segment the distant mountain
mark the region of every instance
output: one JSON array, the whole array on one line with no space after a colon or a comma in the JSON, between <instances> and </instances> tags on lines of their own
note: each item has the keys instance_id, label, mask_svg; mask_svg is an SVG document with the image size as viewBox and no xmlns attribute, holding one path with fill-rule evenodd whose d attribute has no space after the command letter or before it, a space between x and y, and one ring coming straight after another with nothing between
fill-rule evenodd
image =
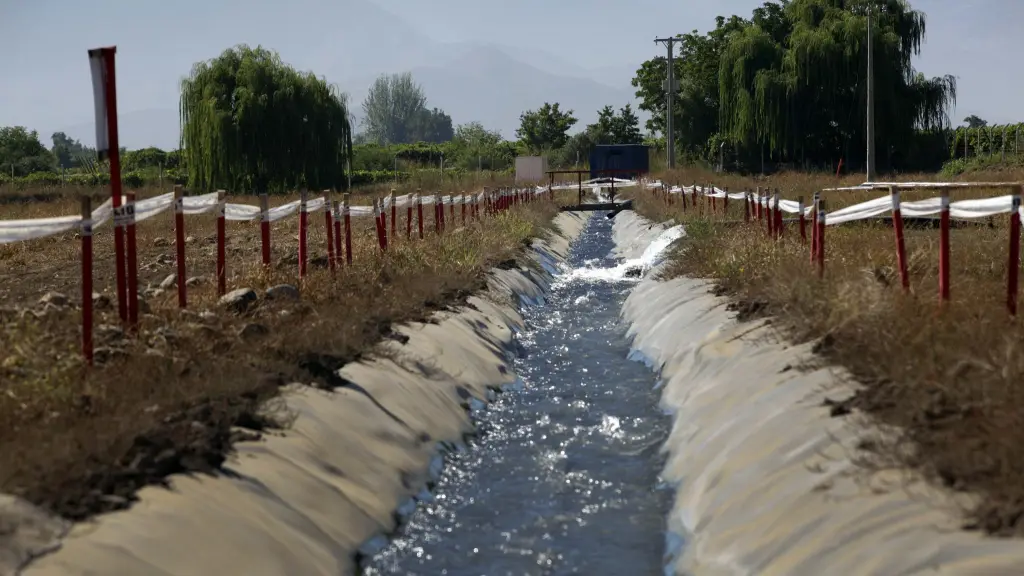
<instances>
[{"instance_id":1,"label":"distant mountain","mask_svg":"<svg viewBox=\"0 0 1024 576\"><path fill-rule=\"evenodd\" d=\"M476 120L512 139L522 111L537 108L545 102L560 102L563 108L575 110L578 130L596 119L598 109L608 104L617 108L634 100L628 77L622 70L587 70L535 46L439 42L418 31L404 19L366 0L304 0L302 10L282 4L271 17L249 22L243 12L237 25L246 27L254 39L274 38L262 44L279 51L283 60L321 75L349 94L352 110L358 119L362 117L361 104L372 82L381 74L410 71L425 91L429 106L443 108L457 124ZM120 116L120 144L129 148L154 147L177 148L179 137L178 110L157 108L123 112ZM93 123L84 118L81 124L59 128L72 137L87 142L95 140ZM276 31L293 26L303 34L279 35ZM294 58L300 54L305 56L300 62ZM269 28L268 20L278 28Z\"/></svg>"}]
</instances>

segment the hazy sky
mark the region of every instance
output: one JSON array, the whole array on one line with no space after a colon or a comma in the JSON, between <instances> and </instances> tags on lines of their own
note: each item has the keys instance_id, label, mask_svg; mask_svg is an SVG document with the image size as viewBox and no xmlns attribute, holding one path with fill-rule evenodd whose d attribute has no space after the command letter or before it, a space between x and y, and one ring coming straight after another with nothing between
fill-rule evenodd
<instances>
[{"instance_id":1,"label":"hazy sky","mask_svg":"<svg viewBox=\"0 0 1024 576\"><path fill-rule=\"evenodd\" d=\"M92 121L91 87L86 52L87 48L117 44L119 112L177 109L178 83L195 61L211 58L235 43L263 44L279 51L284 60L301 69L310 69L344 85L344 79L373 77L380 72L376 58L404 39L412 44L388 57L401 68L404 56L416 60L419 45L458 43L493 44L537 67L573 69L580 75L622 86L628 85L628 71L664 49L653 44L653 37L712 27L715 15L736 13L748 17L758 0L393 0L294 0L290 2L253 0L0 0L0 80L0 125L23 125L39 130L44 140L55 130ZM953 118L955 124L971 113L997 123L1024 120L1016 108L1024 83L1013 42L1024 16L1023 0L912 0L912 5L928 15L928 36L916 67L928 76L951 73L959 79L959 98ZM348 59L339 64L338 51L344 51Z\"/></svg>"}]
</instances>

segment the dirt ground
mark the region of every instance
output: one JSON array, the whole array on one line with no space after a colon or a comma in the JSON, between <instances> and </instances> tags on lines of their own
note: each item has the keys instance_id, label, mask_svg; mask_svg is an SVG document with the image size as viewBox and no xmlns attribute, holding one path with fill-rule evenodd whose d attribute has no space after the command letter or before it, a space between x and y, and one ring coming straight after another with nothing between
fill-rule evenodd
<instances>
[{"instance_id":1,"label":"dirt ground","mask_svg":"<svg viewBox=\"0 0 1024 576\"><path fill-rule=\"evenodd\" d=\"M180 311L174 281L173 215L169 211L138 224L140 323L137 331L126 330L118 319L114 278L112 227L106 225L95 233L96 366L89 370L80 358L80 243L76 233L0 247L0 492L15 494L73 520L131 505L136 490L178 472L208 472L219 468L236 440L288 425L272 399L282 385L297 382L325 388L349 386L333 373L346 363L368 354L381 339L397 337L390 327L404 321L429 321L430 312L456 306L485 285L487 269L516 257L531 238L544 233L558 208L545 199L478 222L462 224L460 210L443 235L432 234L432 209L425 211L427 237L405 239L405 214L399 209L399 233L382 256L369 218L353 218L353 264L328 271L323 212L310 215L310 273L304 282L297 281L297 216L272 224L273 269L262 270L258 223L227 223L227 291L243 289L231 302L219 302L215 279L215 217L211 214L186 217L189 308ZM29 218L77 213L77 201L61 196L44 202L36 199L0 202L0 218ZM368 204L370 196L360 195L352 203ZM255 204L255 197L227 200Z\"/></svg>"},{"instance_id":2,"label":"dirt ground","mask_svg":"<svg viewBox=\"0 0 1024 576\"><path fill-rule=\"evenodd\" d=\"M890 223L855 222L826 229L826 273L820 280L810 262L808 244L802 240L795 225L789 225L781 241L770 241L762 224L725 226L721 221L744 219L742 202L731 203L729 215L697 216L692 209L684 214L679 203L669 207L649 194L637 197L637 211L653 220L675 219L688 225L688 238L674 254L671 275L717 278L717 291L732 298L741 318L770 316L783 335L797 342L814 342L820 361L845 367L860 384L857 395L830 401L832 415L862 414L891 432L870 443L874 464L910 466L950 489L978 494L977 504L966 510L968 527L1002 535L1024 535L1024 324L1009 316L1006 307L1008 214L951 230L951 301L940 305L938 287L938 229L908 227L905 240L912 288L902 291L895 256L895 235ZM861 179L785 173L766 181L690 172L667 175L667 182L711 182L737 191L759 185L780 188L783 199L811 198L813 191L843 183L855 184ZM829 211L882 196L885 192L825 192ZM1004 188L952 192L952 200L1008 194ZM972 181L1003 181L1020 179L1018 173L971 174ZM903 192L904 201L936 196L937 192ZM907 175L901 181L938 180L935 175Z\"/></svg>"}]
</instances>

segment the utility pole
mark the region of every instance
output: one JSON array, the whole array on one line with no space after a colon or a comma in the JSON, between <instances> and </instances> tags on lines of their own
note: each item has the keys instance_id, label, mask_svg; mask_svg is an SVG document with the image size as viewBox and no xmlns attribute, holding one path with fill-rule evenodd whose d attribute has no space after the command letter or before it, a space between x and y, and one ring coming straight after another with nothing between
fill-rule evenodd
<instances>
[{"instance_id":1,"label":"utility pole","mask_svg":"<svg viewBox=\"0 0 1024 576\"><path fill-rule=\"evenodd\" d=\"M866 177L868 182L873 182L875 178L875 125L874 118L875 106L873 68L873 37L872 10L869 4L867 17L867 112L866 139L867 143L866 158Z\"/></svg>"},{"instance_id":2,"label":"utility pole","mask_svg":"<svg viewBox=\"0 0 1024 576\"><path fill-rule=\"evenodd\" d=\"M673 114L674 94L677 86L674 75L674 43L680 39L673 37L667 38L656 38L654 43L664 43L667 48L667 65L666 78L664 85L666 92L666 131L667 163L669 169L675 169L675 144Z\"/></svg>"}]
</instances>

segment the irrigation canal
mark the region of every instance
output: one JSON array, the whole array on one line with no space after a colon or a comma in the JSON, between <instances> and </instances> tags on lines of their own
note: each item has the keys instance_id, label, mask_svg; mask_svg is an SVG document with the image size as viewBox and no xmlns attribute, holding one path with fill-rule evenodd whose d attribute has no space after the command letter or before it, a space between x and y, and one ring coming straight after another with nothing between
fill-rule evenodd
<instances>
[{"instance_id":1,"label":"irrigation canal","mask_svg":"<svg viewBox=\"0 0 1024 576\"><path fill-rule=\"evenodd\" d=\"M524 308L527 329L518 336L523 349L513 364L521 380L490 404L473 409L479 433L464 449L449 454L438 482L387 544L364 558L361 567L365 575L466 576L544 575L635 576L663 574L666 518L673 492L658 480L665 461L660 449L669 432L670 418L660 409L656 375L643 363L632 360L619 311L635 280L629 270L657 255L650 251L637 261L623 263L612 257L611 221L597 212L572 247L568 267L560 274L545 304Z\"/></svg>"}]
</instances>

